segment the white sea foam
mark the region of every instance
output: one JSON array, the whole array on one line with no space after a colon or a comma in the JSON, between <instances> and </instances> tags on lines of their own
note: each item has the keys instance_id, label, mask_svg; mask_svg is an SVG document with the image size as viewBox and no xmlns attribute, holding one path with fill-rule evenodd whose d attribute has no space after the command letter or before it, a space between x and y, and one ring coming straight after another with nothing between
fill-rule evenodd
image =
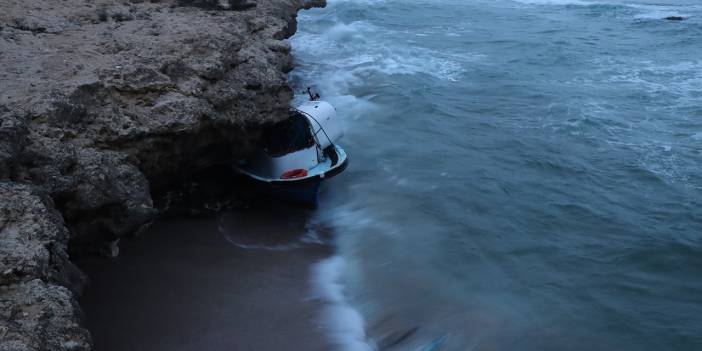
<instances>
[{"instance_id":1,"label":"white sea foam","mask_svg":"<svg viewBox=\"0 0 702 351\"><path fill-rule=\"evenodd\" d=\"M349 23L337 23L321 33L299 32L294 39L295 54L304 62L306 58L327 57L327 61L318 69L313 69L312 76L321 75L332 80L336 89L342 90L368 76L376 74L399 75L408 75L425 74L444 81L456 81L465 71L462 64L480 59L480 55L453 54L429 49L404 43L389 45L385 38L395 36L398 32L374 26L364 21L357 21Z\"/></svg>"},{"instance_id":2,"label":"white sea foam","mask_svg":"<svg viewBox=\"0 0 702 351\"><path fill-rule=\"evenodd\" d=\"M630 89L635 90L653 97L662 96L669 96L675 99L675 108L699 107L699 96L702 92L702 61L696 60L684 60L664 63L655 61L617 58L594 59L592 63L594 68L589 70L587 75L581 76L573 79L567 83L597 87L603 84L614 85L626 85ZM595 108L587 108L592 112ZM609 112L606 108L602 112ZM682 114L680 118L687 118Z\"/></svg>"},{"instance_id":3,"label":"white sea foam","mask_svg":"<svg viewBox=\"0 0 702 351\"><path fill-rule=\"evenodd\" d=\"M642 168L656 175L666 182L671 183L678 183L691 188L697 188L699 185L692 183L688 175L684 170L683 163L677 154L670 152L670 149L662 148L657 145L648 145L639 147L640 156L637 161Z\"/></svg>"},{"instance_id":4,"label":"white sea foam","mask_svg":"<svg viewBox=\"0 0 702 351\"><path fill-rule=\"evenodd\" d=\"M312 277L314 290L318 298L325 302L322 318L329 336L340 350L349 351L370 351L375 349L366 335L363 316L347 302L344 293L344 287L341 281L341 275L346 265L343 257L337 256L320 262L313 267Z\"/></svg>"}]
</instances>

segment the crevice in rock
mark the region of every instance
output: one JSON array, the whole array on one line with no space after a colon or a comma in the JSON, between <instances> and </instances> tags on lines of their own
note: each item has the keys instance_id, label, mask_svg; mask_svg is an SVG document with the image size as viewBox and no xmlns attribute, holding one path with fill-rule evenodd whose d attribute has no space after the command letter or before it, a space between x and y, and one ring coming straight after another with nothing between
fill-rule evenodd
<instances>
[{"instance_id":1,"label":"crevice in rock","mask_svg":"<svg viewBox=\"0 0 702 351\"><path fill-rule=\"evenodd\" d=\"M188 6L197 7L208 10L215 10L238 11L243 11L251 9L257 6L257 4L250 0L178 0L178 6Z\"/></svg>"},{"instance_id":2,"label":"crevice in rock","mask_svg":"<svg viewBox=\"0 0 702 351\"><path fill-rule=\"evenodd\" d=\"M41 34L46 33L46 28L42 27L31 27L20 25L14 25L16 26L11 25L7 25L7 27L22 31L28 31L35 34Z\"/></svg>"}]
</instances>

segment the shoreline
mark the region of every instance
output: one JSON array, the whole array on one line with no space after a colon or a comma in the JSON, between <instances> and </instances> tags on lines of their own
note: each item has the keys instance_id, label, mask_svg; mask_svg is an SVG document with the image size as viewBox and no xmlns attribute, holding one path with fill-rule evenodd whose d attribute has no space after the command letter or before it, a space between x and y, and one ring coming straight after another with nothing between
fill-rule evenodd
<instances>
[{"instance_id":1,"label":"shoreline","mask_svg":"<svg viewBox=\"0 0 702 351\"><path fill-rule=\"evenodd\" d=\"M82 260L77 263L89 276L91 281L80 301L84 310L85 324L92 335L95 349L104 350L144 349L155 350L277 350L291 348L309 350L329 350L332 346L322 322L322 312L326 302L314 296L311 273L314 266L332 255L332 248L329 244L309 243L279 250L239 248L234 245L220 232L218 215L195 218L178 218L159 221L142 236L124 241L120 255L112 260L92 258ZM297 232L292 236L297 243L306 235L304 226L286 220L258 222L266 216L260 216L241 227L247 237L271 234L266 231L277 227L280 232L292 233L291 228L297 225Z\"/></svg>"}]
</instances>

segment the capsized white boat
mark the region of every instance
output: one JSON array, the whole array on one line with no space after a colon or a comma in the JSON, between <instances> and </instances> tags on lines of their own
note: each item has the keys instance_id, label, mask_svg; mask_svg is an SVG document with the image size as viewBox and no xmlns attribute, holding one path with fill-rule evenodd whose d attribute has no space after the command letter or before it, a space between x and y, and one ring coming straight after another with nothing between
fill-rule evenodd
<instances>
[{"instance_id":1,"label":"capsized white boat","mask_svg":"<svg viewBox=\"0 0 702 351\"><path fill-rule=\"evenodd\" d=\"M348 158L343 148L335 143L343 136L343 127L334 107L328 102L311 99L296 108L292 108L288 119L269 126L263 131L262 146L252 157L238 165L238 170L261 185L273 195L313 206L317 206L319 189L321 182L342 172L347 167Z\"/></svg>"}]
</instances>

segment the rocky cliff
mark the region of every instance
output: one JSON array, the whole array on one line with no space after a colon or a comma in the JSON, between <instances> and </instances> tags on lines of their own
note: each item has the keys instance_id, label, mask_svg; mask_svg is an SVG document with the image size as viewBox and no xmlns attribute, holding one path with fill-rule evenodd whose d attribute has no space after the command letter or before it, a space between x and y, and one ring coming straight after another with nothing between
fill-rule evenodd
<instances>
[{"instance_id":1,"label":"rocky cliff","mask_svg":"<svg viewBox=\"0 0 702 351\"><path fill-rule=\"evenodd\" d=\"M98 246L115 255L117 240L146 226L158 212L152 199L202 169L243 157L255 146L262 125L286 118L292 91L286 84L286 73L293 69L289 43L283 40L295 33L295 17L299 9L325 5L323 0L118 0L0 0L0 213L0 350L90 350L90 334L80 326L80 312L74 296L85 278L70 262L68 253Z\"/></svg>"}]
</instances>

